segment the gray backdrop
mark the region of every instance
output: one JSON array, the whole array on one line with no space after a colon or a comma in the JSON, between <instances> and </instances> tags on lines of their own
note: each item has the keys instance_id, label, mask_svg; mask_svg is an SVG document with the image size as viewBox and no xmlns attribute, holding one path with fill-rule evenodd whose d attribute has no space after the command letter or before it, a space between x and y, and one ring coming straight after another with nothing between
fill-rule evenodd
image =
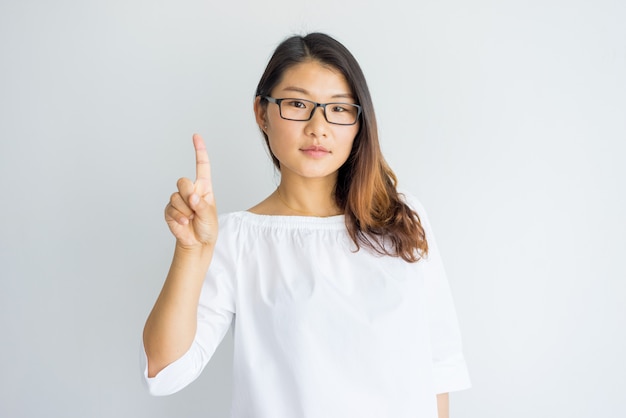
<instances>
[{"instance_id":1,"label":"gray backdrop","mask_svg":"<svg viewBox=\"0 0 626 418\"><path fill-rule=\"evenodd\" d=\"M626 2L605 0L443 1L265 1L231 2L191 1L0 1L0 339L0 417L226 417L230 398L230 336L200 379L182 392L166 398L150 398L141 385L137 353L143 323L160 289L170 261L173 241L163 220L163 208L179 177L195 175L191 133L200 131L208 142L220 212L248 208L273 190L277 180L253 121L252 104L255 85L275 45L288 34L324 30L345 43L359 59L369 81L379 118L384 150L403 187L418 195L431 214L455 297L474 389L452 395L452 418L600 417L626 415L625 251L626 27Z\"/></svg>"}]
</instances>

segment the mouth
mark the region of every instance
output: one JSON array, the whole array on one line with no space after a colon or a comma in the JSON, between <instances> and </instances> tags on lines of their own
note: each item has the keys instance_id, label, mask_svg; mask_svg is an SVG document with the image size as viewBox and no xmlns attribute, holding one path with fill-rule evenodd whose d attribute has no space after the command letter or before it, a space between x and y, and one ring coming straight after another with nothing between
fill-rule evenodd
<instances>
[{"instance_id":1,"label":"mouth","mask_svg":"<svg viewBox=\"0 0 626 418\"><path fill-rule=\"evenodd\" d=\"M325 148L321 146L317 146L314 145L307 147L299 149L302 151L323 152L327 152L325 153L331 152Z\"/></svg>"},{"instance_id":2,"label":"mouth","mask_svg":"<svg viewBox=\"0 0 626 418\"><path fill-rule=\"evenodd\" d=\"M310 157L315 158L321 158L331 154L331 152L322 146L313 145L308 147L300 148L300 149L303 153Z\"/></svg>"}]
</instances>

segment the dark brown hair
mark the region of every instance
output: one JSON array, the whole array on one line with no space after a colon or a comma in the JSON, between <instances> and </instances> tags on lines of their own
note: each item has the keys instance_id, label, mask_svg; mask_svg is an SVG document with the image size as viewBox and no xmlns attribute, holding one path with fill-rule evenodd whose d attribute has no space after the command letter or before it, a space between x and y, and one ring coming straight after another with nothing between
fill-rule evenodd
<instances>
[{"instance_id":1,"label":"dark brown hair","mask_svg":"<svg viewBox=\"0 0 626 418\"><path fill-rule=\"evenodd\" d=\"M414 262L428 254L428 244L418 214L405 203L396 189L397 178L384 159L379 144L376 120L370 93L365 78L357 61L341 43L329 36L321 33L312 33L305 36L293 36L285 40L276 48L257 86L256 96L270 95L273 88L279 84L285 71L295 65L310 60L322 63L340 71L347 81L357 102L362 108L359 130L354 140L351 152L346 162L339 170L335 193L336 204L344 211L348 232L358 249L362 245L382 254L402 257L405 261ZM280 171L280 163L270 150L274 164ZM266 106L268 102L262 98L261 105ZM269 150L268 136L263 134Z\"/></svg>"}]
</instances>

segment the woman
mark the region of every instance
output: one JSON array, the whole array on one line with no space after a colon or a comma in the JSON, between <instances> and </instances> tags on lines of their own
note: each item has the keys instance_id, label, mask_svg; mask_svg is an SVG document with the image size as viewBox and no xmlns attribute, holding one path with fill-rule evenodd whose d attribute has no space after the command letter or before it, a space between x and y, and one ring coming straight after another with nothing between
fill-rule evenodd
<instances>
[{"instance_id":1,"label":"woman","mask_svg":"<svg viewBox=\"0 0 626 418\"><path fill-rule=\"evenodd\" d=\"M207 153L202 138L194 134L197 168L196 180L180 179L164 214L177 243L168 277L145 326L143 341L145 353L145 377L152 394L162 395L178 391L197 377L230 327L234 329L234 358L233 417L448 417L448 392L469 387L454 309L440 259L422 208L414 200L396 192L396 178L381 155L371 97L358 63L344 46L324 33L290 37L278 46L258 85L254 106L255 117L281 176L277 190L250 210L217 216Z\"/></svg>"}]
</instances>

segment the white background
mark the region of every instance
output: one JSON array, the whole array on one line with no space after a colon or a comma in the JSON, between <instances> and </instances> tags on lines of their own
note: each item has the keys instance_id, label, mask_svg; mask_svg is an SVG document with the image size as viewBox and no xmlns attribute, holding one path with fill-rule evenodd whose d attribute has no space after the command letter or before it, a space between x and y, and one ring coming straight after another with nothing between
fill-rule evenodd
<instances>
[{"instance_id":1,"label":"white background","mask_svg":"<svg viewBox=\"0 0 626 418\"><path fill-rule=\"evenodd\" d=\"M287 35L324 30L344 43L359 60L368 79L379 119L383 149L403 188L417 194L428 210L443 254L456 302L474 389L452 394L452 418L618 417L626 415L626 266L626 196L626 3L620 0L440 1L232 1L0 1L0 417L225 417L229 408L231 345L229 336L201 378L178 395L152 399L141 386L138 350L142 326L164 280L174 243L163 220L163 208L179 177L195 175L191 133L200 131L208 142L220 212L246 209L271 192L278 181L254 123L252 105L255 86L274 47Z\"/></svg>"}]
</instances>

